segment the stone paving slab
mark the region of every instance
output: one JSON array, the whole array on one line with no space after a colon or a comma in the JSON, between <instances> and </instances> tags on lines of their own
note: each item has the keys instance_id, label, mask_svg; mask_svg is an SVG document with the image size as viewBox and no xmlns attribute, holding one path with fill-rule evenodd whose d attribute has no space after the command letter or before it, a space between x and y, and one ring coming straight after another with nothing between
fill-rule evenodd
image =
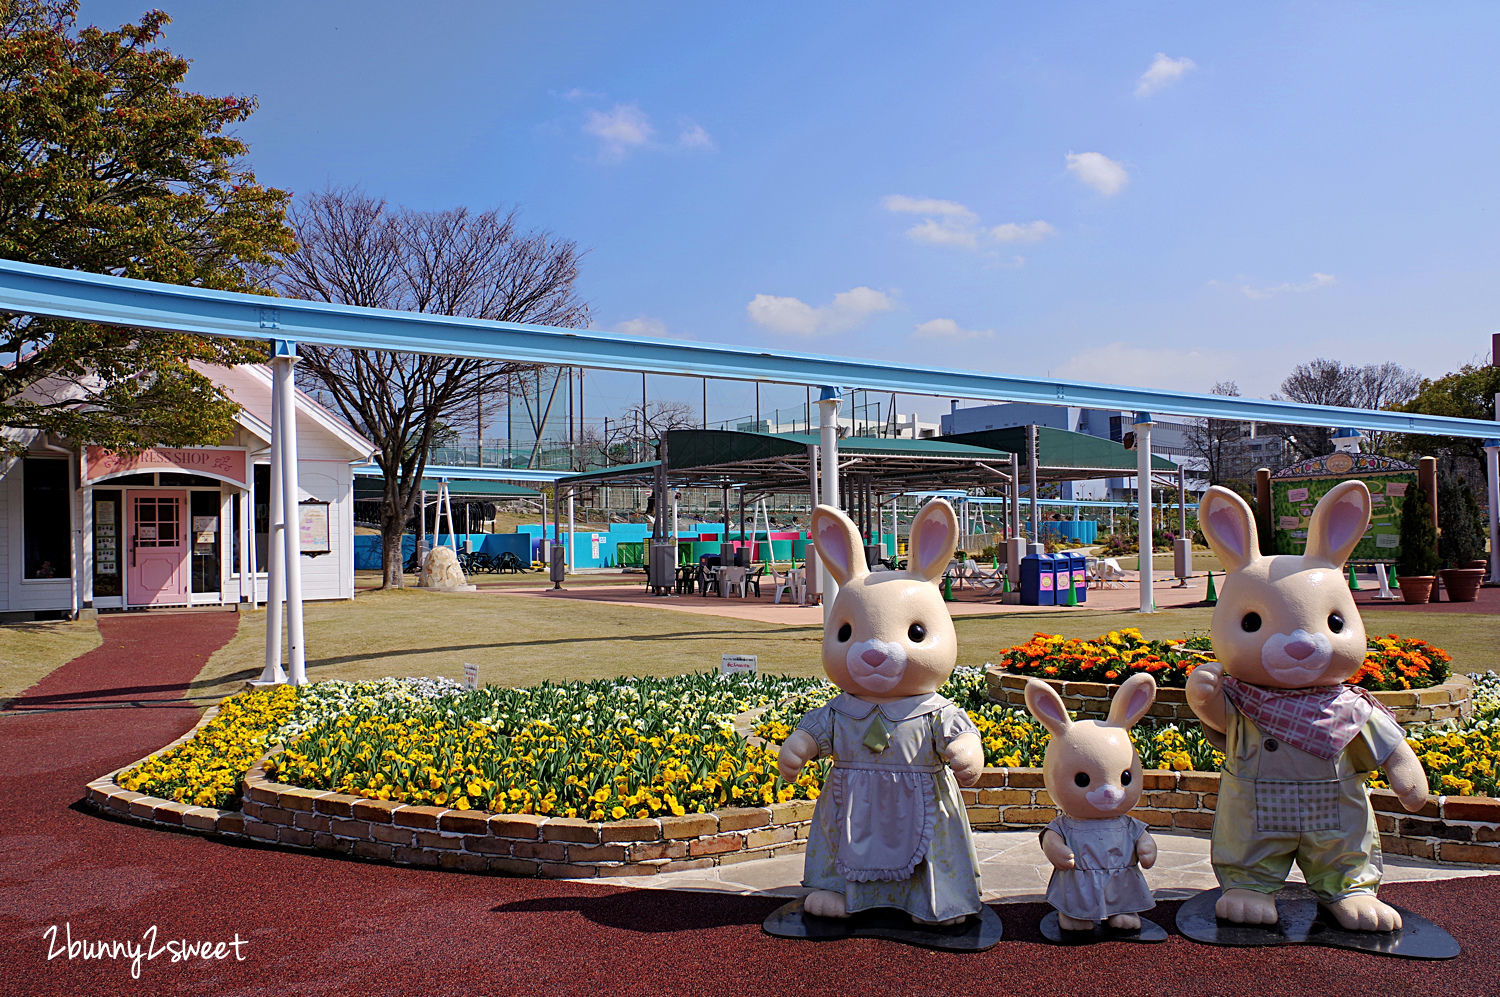
<instances>
[{"instance_id":1,"label":"stone paving slab","mask_svg":"<svg viewBox=\"0 0 1500 997\"><path fill-rule=\"evenodd\" d=\"M809 891L800 885L805 858L798 853L715 868L644 876L612 878L610 884L644 888L717 892L757 896L801 897ZM1040 851L1036 830L974 832L982 875L982 899L987 902L1020 903L1044 900L1051 868ZM1210 843L1208 837L1152 831L1160 852L1157 864L1145 874L1157 900L1182 899L1217 885L1209 860ZM1494 874L1492 866L1459 866L1388 854L1385 858L1385 882L1447 879ZM1300 874L1294 869L1291 882L1303 882Z\"/></svg>"}]
</instances>

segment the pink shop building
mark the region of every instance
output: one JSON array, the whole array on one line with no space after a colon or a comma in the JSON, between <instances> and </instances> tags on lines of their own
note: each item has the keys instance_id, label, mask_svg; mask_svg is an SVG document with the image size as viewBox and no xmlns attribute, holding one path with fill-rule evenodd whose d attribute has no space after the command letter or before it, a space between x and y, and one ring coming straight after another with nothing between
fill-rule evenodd
<instances>
[{"instance_id":1,"label":"pink shop building","mask_svg":"<svg viewBox=\"0 0 1500 997\"><path fill-rule=\"evenodd\" d=\"M235 433L216 447L156 447L135 455L120 454L35 433L24 436L25 455L0 464L0 619L20 620L102 610L261 603L266 600L269 535L271 373L267 367L253 366L201 369L241 405ZM302 586L306 599L353 598L353 465L367 461L373 445L310 397L296 393Z\"/></svg>"}]
</instances>

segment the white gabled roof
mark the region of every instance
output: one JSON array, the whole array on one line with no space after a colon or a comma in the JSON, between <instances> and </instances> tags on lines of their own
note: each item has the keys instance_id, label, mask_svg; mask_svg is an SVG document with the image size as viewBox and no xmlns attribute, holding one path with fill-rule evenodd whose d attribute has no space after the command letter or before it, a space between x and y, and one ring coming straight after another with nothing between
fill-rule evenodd
<instances>
[{"instance_id":1,"label":"white gabled roof","mask_svg":"<svg viewBox=\"0 0 1500 997\"><path fill-rule=\"evenodd\" d=\"M271 437L271 401L272 373L266 365L248 364L230 368L194 363L193 367L216 384L242 408L235 419L247 430L269 444ZM294 395L298 418L306 417L348 448L352 460L368 458L376 449L375 445L357 432L344 421L301 390L296 388Z\"/></svg>"}]
</instances>

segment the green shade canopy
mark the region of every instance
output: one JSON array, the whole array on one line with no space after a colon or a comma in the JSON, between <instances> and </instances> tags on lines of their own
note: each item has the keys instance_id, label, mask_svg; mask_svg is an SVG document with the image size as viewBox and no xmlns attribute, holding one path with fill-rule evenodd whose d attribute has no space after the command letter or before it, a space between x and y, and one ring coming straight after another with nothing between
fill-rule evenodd
<instances>
[{"instance_id":1,"label":"green shade canopy","mask_svg":"<svg viewBox=\"0 0 1500 997\"><path fill-rule=\"evenodd\" d=\"M1027 468L1027 426L938 438L903 439L848 437L838 440L840 467L843 474L867 477L874 490L883 494L908 491L1003 486L1008 480L1011 453L1017 454L1020 468ZM806 493L809 488L809 447L819 446L818 433L777 434L723 430L669 430L660 442L658 452L665 451L667 478L671 487L723 488L743 486L748 492ZM1111 441L1058 429L1038 427L1038 481L1046 482L1135 475L1138 455ZM588 471L559 479L561 486L622 485L652 487L661 460ZM1174 479L1179 465L1154 456L1153 469Z\"/></svg>"}]
</instances>

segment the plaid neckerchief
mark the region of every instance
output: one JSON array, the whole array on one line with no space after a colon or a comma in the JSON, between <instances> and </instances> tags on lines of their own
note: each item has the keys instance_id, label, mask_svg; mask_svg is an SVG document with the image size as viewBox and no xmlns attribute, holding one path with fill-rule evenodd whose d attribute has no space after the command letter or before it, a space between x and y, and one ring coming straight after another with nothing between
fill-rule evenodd
<instances>
[{"instance_id":1,"label":"plaid neckerchief","mask_svg":"<svg viewBox=\"0 0 1500 997\"><path fill-rule=\"evenodd\" d=\"M1377 708L1390 715L1390 711L1361 686L1342 685L1296 689L1282 689L1259 687L1225 676L1223 682L1225 693L1234 706L1261 730L1299 749L1326 759L1332 759L1359 733Z\"/></svg>"}]
</instances>

